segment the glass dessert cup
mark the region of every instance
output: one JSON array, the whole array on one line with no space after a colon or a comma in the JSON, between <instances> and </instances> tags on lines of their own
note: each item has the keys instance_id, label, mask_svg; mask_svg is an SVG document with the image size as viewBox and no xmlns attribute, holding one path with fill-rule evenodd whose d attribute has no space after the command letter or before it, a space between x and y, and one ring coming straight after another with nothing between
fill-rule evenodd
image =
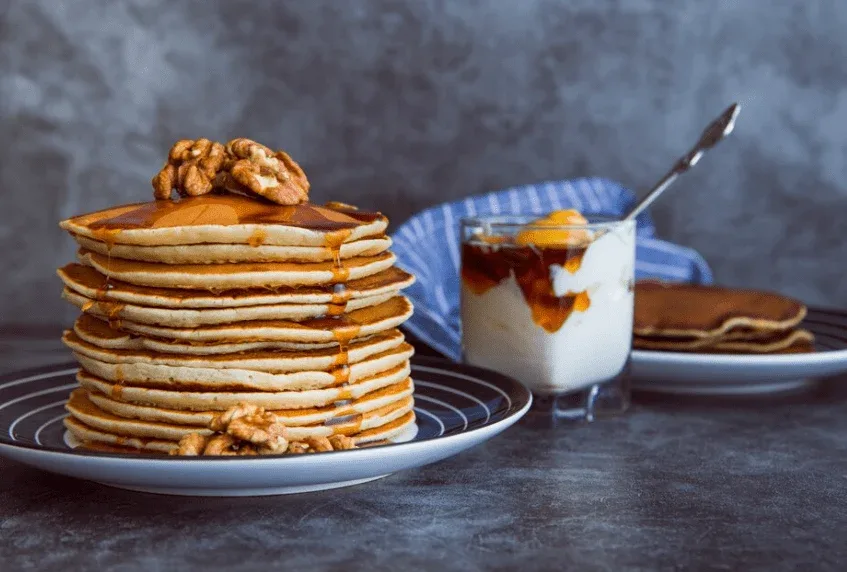
<instances>
[{"instance_id":1,"label":"glass dessert cup","mask_svg":"<svg viewBox=\"0 0 847 572\"><path fill-rule=\"evenodd\" d=\"M592 217L586 221L574 211L558 211L545 219L529 216L481 217L462 220L461 308L463 357L467 363L494 369L521 381L532 390L535 400L528 422L554 425L567 420L592 421L596 418L625 412L630 403L630 387L627 369L631 348L634 300L635 222ZM577 219L587 224L570 224Z\"/></svg>"}]
</instances>

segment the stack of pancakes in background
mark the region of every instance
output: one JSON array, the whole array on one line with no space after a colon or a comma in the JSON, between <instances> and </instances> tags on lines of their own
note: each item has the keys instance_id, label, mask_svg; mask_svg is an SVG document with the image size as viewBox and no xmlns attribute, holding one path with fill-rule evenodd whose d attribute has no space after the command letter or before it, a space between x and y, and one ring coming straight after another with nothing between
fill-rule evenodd
<instances>
[{"instance_id":1,"label":"stack of pancakes in background","mask_svg":"<svg viewBox=\"0 0 847 572\"><path fill-rule=\"evenodd\" d=\"M810 332L799 327L807 312L806 306L796 300L775 293L710 286L665 283L653 281L639 281L635 288L635 305L633 346L638 349L687 352L758 354L785 353L800 353L814 351L814 337Z\"/></svg>"},{"instance_id":2,"label":"stack of pancakes in background","mask_svg":"<svg viewBox=\"0 0 847 572\"><path fill-rule=\"evenodd\" d=\"M271 410L288 429L290 441L319 436L348 435L358 444L390 439L415 428L409 360L414 351L397 328L412 315L412 305L399 291L413 282L412 276L395 267L385 217L336 203L323 207L307 203L285 206L238 194L206 194L200 196L128 205L73 218L60 223L79 244L78 262L59 269L66 299L84 312L63 338L80 363L79 385L69 400L66 427L79 440L89 445L104 444L167 453L188 433L209 434L210 419L233 406L246 402Z\"/></svg>"}]
</instances>

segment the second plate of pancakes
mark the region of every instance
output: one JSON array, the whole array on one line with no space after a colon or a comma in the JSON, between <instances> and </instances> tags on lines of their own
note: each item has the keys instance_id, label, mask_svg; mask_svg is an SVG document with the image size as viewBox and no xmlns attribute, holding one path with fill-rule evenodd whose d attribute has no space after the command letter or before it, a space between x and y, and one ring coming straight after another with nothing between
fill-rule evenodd
<instances>
[{"instance_id":1,"label":"second plate of pancakes","mask_svg":"<svg viewBox=\"0 0 847 572\"><path fill-rule=\"evenodd\" d=\"M775 393L795 390L814 385L817 379L847 372L847 311L810 308L798 326L814 335L814 351L799 353L749 354L732 354L665 351L634 349L631 358L631 369L634 390L691 395L751 395Z\"/></svg>"}]
</instances>

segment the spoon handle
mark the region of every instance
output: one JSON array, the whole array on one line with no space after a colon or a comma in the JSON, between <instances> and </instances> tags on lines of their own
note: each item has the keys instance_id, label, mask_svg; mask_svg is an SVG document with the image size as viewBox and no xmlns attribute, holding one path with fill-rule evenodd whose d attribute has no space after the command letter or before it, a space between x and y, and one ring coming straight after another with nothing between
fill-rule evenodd
<instances>
[{"instance_id":1,"label":"spoon handle","mask_svg":"<svg viewBox=\"0 0 847 572\"><path fill-rule=\"evenodd\" d=\"M630 220L635 218L647 208L682 174L698 163L704 152L714 146L733 130L736 119L740 110L740 104L734 103L725 110L721 115L708 125L702 133L698 142L690 151L680 158L650 191L623 219Z\"/></svg>"}]
</instances>

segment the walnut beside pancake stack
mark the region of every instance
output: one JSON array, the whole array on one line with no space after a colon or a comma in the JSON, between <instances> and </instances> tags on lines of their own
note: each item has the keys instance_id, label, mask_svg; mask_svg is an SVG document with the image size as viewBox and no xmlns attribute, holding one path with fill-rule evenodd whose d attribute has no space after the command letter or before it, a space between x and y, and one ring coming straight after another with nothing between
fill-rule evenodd
<instances>
[{"instance_id":1,"label":"walnut beside pancake stack","mask_svg":"<svg viewBox=\"0 0 847 572\"><path fill-rule=\"evenodd\" d=\"M752 290L650 281L639 281L635 288L635 305L633 346L637 349L689 352L750 354L801 353L814 351L814 337L810 332L799 327L807 312L806 307L798 301L775 293Z\"/></svg>"},{"instance_id":2,"label":"walnut beside pancake stack","mask_svg":"<svg viewBox=\"0 0 847 572\"><path fill-rule=\"evenodd\" d=\"M80 363L79 386L70 397L65 425L74 437L88 447L167 453L179 450L179 442L189 436L210 436L216 419L232 408L261 408L285 428L286 440L296 444L349 436L350 446L394 438L415 425L409 359L414 351L397 328L413 313L411 303L399 293L415 279L395 266L385 216L335 202L323 207L308 203L308 182L301 168L287 155L246 139L235 139L226 145L202 140L177 142L153 183L155 200L77 216L60 223L79 244L78 261L57 271L65 286L63 297L83 311L63 339Z\"/></svg>"}]
</instances>

